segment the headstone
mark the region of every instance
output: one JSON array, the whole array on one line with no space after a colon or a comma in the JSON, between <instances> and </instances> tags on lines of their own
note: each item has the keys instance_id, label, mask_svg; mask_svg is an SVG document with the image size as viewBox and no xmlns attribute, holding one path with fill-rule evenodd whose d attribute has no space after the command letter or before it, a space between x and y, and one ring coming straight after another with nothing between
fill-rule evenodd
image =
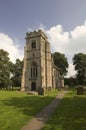
<instances>
[{"instance_id":1,"label":"headstone","mask_svg":"<svg viewBox=\"0 0 86 130\"><path fill-rule=\"evenodd\" d=\"M38 95L44 95L44 88L39 88L38 91Z\"/></svg>"},{"instance_id":2,"label":"headstone","mask_svg":"<svg viewBox=\"0 0 86 130\"><path fill-rule=\"evenodd\" d=\"M83 87L77 87L77 95L83 95L84 93Z\"/></svg>"}]
</instances>

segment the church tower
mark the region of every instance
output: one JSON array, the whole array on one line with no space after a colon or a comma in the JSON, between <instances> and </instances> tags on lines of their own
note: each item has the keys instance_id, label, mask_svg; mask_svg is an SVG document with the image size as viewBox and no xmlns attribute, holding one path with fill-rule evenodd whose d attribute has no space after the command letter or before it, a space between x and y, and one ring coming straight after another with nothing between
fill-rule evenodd
<instances>
[{"instance_id":1,"label":"church tower","mask_svg":"<svg viewBox=\"0 0 86 130\"><path fill-rule=\"evenodd\" d=\"M44 89L53 87L52 86L52 63L51 56L50 43L49 43L46 35L40 30L37 31L31 32L30 33L26 33L26 45L24 49L24 64L22 77L21 90L22 91L38 91L39 88L44 88Z\"/></svg>"}]
</instances>

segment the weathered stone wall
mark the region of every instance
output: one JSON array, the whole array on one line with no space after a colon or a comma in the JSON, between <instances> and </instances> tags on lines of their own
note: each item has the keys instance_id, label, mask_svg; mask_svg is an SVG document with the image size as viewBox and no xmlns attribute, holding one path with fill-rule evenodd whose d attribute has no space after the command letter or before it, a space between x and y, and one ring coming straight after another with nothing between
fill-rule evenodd
<instances>
[{"instance_id":1,"label":"weathered stone wall","mask_svg":"<svg viewBox=\"0 0 86 130\"><path fill-rule=\"evenodd\" d=\"M64 83L60 80L59 75L59 70L58 70L54 67L53 66L53 57L51 55L50 43L49 43L47 38L45 34L40 30L38 31L36 33L36 31L28 33L26 33L26 45L24 51L24 65L22 77L21 90L22 91L31 91L31 88L32 82L35 82L36 86L36 91L41 90L38 88L42 88L44 89L49 88L53 89L51 88L58 88L56 87L61 86L61 82L62 84ZM37 66L37 76L36 78L32 78L31 76L31 72L32 62L35 62ZM32 48L32 42L35 41L36 41L36 48Z\"/></svg>"}]
</instances>

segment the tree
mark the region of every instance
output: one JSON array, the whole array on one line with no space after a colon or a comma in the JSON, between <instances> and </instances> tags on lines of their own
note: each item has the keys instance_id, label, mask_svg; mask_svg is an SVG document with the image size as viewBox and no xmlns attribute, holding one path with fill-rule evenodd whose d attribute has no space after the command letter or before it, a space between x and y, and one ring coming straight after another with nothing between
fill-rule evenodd
<instances>
[{"instance_id":1,"label":"tree","mask_svg":"<svg viewBox=\"0 0 86 130\"><path fill-rule=\"evenodd\" d=\"M71 87L77 86L77 78L73 77L68 77L70 78L64 78L64 82L66 86L67 85Z\"/></svg>"},{"instance_id":2,"label":"tree","mask_svg":"<svg viewBox=\"0 0 86 130\"><path fill-rule=\"evenodd\" d=\"M67 59L64 54L57 52L56 51L53 55L54 60L54 64L59 68L60 68L60 71L62 75L66 75L68 71L67 70L68 66L68 62Z\"/></svg>"},{"instance_id":3,"label":"tree","mask_svg":"<svg viewBox=\"0 0 86 130\"><path fill-rule=\"evenodd\" d=\"M9 55L10 54L2 49L0 49L0 88L8 88L8 86L9 86L11 82L10 78L11 68L12 62L10 62Z\"/></svg>"},{"instance_id":4,"label":"tree","mask_svg":"<svg viewBox=\"0 0 86 130\"><path fill-rule=\"evenodd\" d=\"M18 59L16 59L16 63L14 65L13 75L12 80L15 87L20 87L21 86L21 82L22 72L23 65L23 61L21 61Z\"/></svg>"},{"instance_id":5,"label":"tree","mask_svg":"<svg viewBox=\"0 0 86 130\"><path fill-rule=\"evenodd\" d=\"M77 76L76 74L78 81L78 83L82 85L84 85L85 84L86 86L86 54L80 53L76 54L75 54L73 58L73 63L75 66L75 70L77 70Z\"/></svg>"}]
</instances>

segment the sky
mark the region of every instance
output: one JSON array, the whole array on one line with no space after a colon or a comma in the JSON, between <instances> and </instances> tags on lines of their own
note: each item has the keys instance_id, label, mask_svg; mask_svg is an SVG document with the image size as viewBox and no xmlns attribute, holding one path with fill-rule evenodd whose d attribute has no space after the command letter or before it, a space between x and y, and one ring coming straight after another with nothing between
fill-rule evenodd
<instances>
[{"instance_id":1,"label":"sky","mask_svg":"<svg viewBox=\"0 0 86 130\"><path fill-rule=\"evenodd\" d=\"M15 59L19 58L21 59L23 58L25 42L25 38L26 32L34 31L35 30L42 29L46 34L51 45L51 51L53 52L57 52L64 53L67 58L69 63L68 74L67 76L73 76L77 73L74 70L74 65L73 67L72 59L74 55L80 52L82 53L86 53L86 0L0 0L0 49L2 49L6 50L9 54L10 60L15 63Z\"/></svg>"}]
</instances>

